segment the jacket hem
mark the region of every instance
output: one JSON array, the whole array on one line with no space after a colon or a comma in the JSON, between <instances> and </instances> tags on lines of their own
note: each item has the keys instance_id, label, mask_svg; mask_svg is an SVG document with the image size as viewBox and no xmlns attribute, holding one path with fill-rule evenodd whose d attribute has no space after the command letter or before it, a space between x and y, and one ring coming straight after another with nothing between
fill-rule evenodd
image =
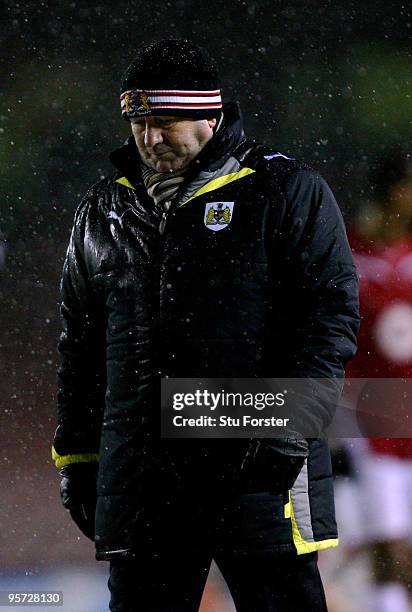
<instances>
[{"instance_id":1,"label":"jacket hem","mask_svg":"<svg viewBox=\"0 0 412 612\"><path fill-rule=\"evenodd\" d=\"M290 518L292 525L292 535L294 544L298 555L306 554L339 546L339 541L337 534L333 537L317 541L311 540L305 540L302 536L298 526L294 511L292 500L289 491L289 503L285 504L284 513L285 517Z\"/></svg>"},{"instance_id":2,"label":"jacket hem","mask_svg":"<svg viewBox=\"0 0 412 612\"><path fill-rule=\"evenodd\" d=\"M339 544L339 538L333 538L331 539L327 539L315 542L307 542L305 541L295 542L295 546L298 554L299 555L305 554L330 548L337 547Z\"/></svg>"}]
</instances>

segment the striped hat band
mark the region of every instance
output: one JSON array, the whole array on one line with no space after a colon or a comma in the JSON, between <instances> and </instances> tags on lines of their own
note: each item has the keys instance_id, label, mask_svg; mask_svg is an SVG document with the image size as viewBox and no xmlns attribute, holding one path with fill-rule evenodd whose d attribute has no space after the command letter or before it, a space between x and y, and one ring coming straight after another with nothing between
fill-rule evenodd
<instances>
[{"instance_id":1,"label":"striped hat band","mask_svg":"<svg viewBox=\"0 0 412 612\"><path fill-rule=\"evenodd\" d=\"M190 115L190 111L211 111L222 108L221 90L215 90L203 91L197 90L129 90L122 93L120 97L121 103L121 110L124 117L127 118L154 114L154 111L173 111L186 112Z\"/></svg>"}]
</instances>

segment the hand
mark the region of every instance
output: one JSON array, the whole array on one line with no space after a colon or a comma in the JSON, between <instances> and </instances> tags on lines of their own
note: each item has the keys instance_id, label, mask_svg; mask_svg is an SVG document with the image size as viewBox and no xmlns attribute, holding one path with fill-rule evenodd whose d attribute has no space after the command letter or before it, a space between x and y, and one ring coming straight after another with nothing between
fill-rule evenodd
<instances>
[{"instance_id":1,"label":"hand","mask_svg":"<svg viewBox=\"0 0 412 612\"><path fill-rule=\"evenodd\" d=\"M292 488L303 466L308 453L308 442L302 437L294 438L252 439L247 452L241 465L240 481L242 492L247 493L266 491L275 494L285 493Z\"/></svg>"},{"instance_id":2,"label":"hand","mask_svg":"<svg viewBox=\"0 0 412 612\"><path fill-rule=\"evenodd\" d=\"M84 462L82 463L74 463L67 465L60 469L60 474L62 478L60 485L60 493L63 505L69 511L72 518L82 532L90 539L94 541L95 533L95 516L97 497L96 485L97 479L98 463L92 462Z\"/></svg>"}]
</instances>

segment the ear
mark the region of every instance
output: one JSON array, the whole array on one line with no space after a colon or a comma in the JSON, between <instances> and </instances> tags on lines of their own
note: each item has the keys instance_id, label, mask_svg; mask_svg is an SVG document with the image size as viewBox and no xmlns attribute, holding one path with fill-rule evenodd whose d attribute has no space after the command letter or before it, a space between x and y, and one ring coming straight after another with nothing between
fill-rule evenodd
<instances>
[{"instance_id":1,"label":"ear","mask_svg":"<svg viewBox=\"0 0 412 612\"><path fill-rule=\"evenodd\" d=\"M207 119L208 123L210 128L213 129L215 127L217 120L216 118L210 118L212 119Z\"/></svg>"}]
</instances>

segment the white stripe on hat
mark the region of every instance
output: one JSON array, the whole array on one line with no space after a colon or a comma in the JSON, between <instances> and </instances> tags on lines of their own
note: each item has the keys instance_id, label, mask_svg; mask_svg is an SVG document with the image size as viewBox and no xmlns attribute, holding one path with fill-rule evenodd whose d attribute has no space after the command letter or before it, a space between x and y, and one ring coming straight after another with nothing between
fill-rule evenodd
<instances>
[{"instance_id":1,"label":"white stripe on hat","mask_svg":"<svg viewBox=\"0 0 412 612\"><path fill-rule=\"evenodd\" d=\"M180 97L172 96L160 96L148 95L149 103L153 104L168 103L188 104L193 103L221 103L221 95L215 96L178 96Z\"/></svg>"},{"instance_id":2,"label":"white stripe on hat","mask_svg":"<svg viewBox=\"0 0 412 612\"><path fill-rule=\"evenodd\" d=\"M139 101L140 97L144 95L149 108L156 109L167 108L201 110L213 109L222 107L221 93L220 90L164 90L132 90L126 91L121 94L121 108L123 113L126 113L126 95L128 99L129 108L137 103L140 107ZM137 98L136 102L133 98Z\"/></svg>"},{"instance_id":3,"label":"white stripe on hat","mask_svg":"<svg viewBox=\"0 0 412 612\"><path fill-rule=\"evenodd\" d=\"M141 90L130 90L126 91L121 94L121 98L128 94L139 93L144 93L147 95L175 95L192 96L215 95L220 95L220 90L168 90L164 89L160 90Z\"/></svg>"}]
</instances>

